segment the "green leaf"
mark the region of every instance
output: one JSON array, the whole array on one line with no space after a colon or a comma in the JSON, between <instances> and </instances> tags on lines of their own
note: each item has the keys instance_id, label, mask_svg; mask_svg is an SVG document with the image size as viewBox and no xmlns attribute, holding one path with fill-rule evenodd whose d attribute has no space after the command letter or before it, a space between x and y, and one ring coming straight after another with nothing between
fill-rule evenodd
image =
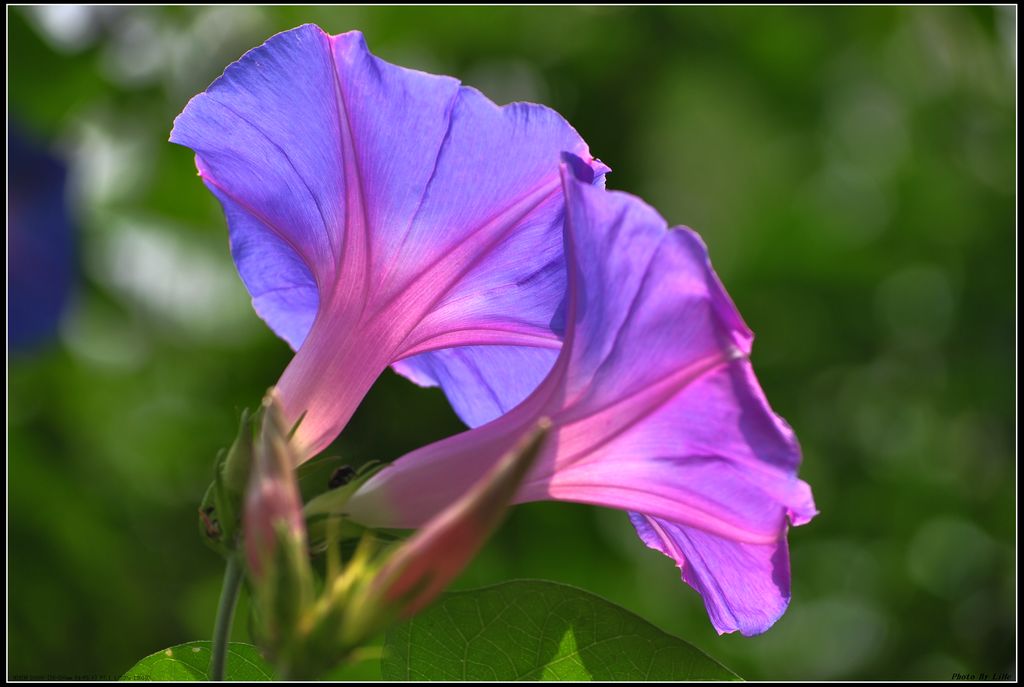
<instances>
[{"instance_id":1,"label":"green leaf","mask_svg":"<svg viewBox=\"0 0 1024 687\"><path fill-rule=\"evenodd\" d=\"M194 641L172 647L145 657L122 676L121 681L209 681L208 671L211 658L211 641ZM262 657L255 646L239 642L231 642L228 646L227 653L225 679L231 681L271 681L275 679L270 667Z\"/></svg>"},{"instance_id":2,"label":"green leaf","mask_svg":"<svg viewBox=\"0 0 1024 687\"><path fill-rule=\"evenodd\" d=\"M513 581L481 589L447 594L427 611L386 632L381 672L386 680L663 680L740 680L738 676L687 642L663 632L636 615L597 596L570 586L544 581Z\"/></svg>"}]
</instances>

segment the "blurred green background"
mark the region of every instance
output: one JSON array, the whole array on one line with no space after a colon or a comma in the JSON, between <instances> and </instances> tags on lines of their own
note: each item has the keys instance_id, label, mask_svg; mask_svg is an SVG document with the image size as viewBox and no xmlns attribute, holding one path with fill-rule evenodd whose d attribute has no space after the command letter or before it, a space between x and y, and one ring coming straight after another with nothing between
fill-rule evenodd
<instances>
[{"instance_id":1,"label":"blurred green background","mask_svg":"<svg viewBox=\"0 0 1024 687\"><path fill-rule=\"evenodd\" d=\"M469 588L516 577L557 579L601 594L699 646L749 679L949 679L953 673L1015 673L1015 131L1016 9L1003 8L187 8L9 7L9 117L64 156L70 167L69 201L77 218L80 274L57 337L45 346L9 357L8 675L119 675L143 655L183 641L210 637L223 564L196 536L196 512L217 449L232 440L240 408L255 404L292 355L255 316L229 256L222 212L195 175L191 153L166 142L174 116L233 60L277 31L314 21L333 34L360 28L375 54L402 65L456 76L500 102L532 99L566 115L613 171L608 186L642 195L670 220L700 230L723 280L758 338L753 359L768 397L798 432L821 516L790 534L794 583L791 609L767 635L717 637L695 592L681 582L671 561L641 546L623 513L567 504L522 505L457 584ZM354 462L391 457L461 429L439 391L419 389L388 371L380 380L335 448ZM372 660L339 676L373 677ZM234 638L247 639L243 605Z\"/></svg>"}]
</instances>

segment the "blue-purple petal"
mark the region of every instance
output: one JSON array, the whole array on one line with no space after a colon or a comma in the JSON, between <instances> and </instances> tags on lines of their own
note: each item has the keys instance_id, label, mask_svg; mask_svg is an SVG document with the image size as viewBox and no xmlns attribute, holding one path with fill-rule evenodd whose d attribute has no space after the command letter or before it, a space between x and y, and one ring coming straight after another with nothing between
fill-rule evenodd
<instances>
[{"instance_id":1,"label":"blue-purple petal","mask_svg":"<svg viewBox=\"0 0 1024 687\"><path fill-rule=\"evenodd\" d=\"M520 403L533 391L549 372L558 354L558 349L521 346L466 346L427 352L395 363L392 368L421 387L440 387L446 394L453 408L464 423L471 427L482 425L504 414Z\"/></svg>"},{"instance_id":2,"label":"blue-purple petal","mask_svg":"<svg viewBox=\"0 0 1024 687\"><path fill-rule=\"evenodd\" d=\"M319 295L315 279L307 266L291 247L264 224L215 187L210 187L213 193L220 201L231 229L230 238L231 252L241 277L251 296L254 309L275 333L289 344L293 350L298 350L310 330L318 309Z\"/></svg>"},{"instance_id":3,"label":"blue-purple petal","mask_svg":"<svg viewBox=\"0 0 1024 687\"><path fill-rule=\"evenodd\" d=\"M653 518L637 513L630 513L630 518L638 534L645 544L673 559L681 571L683 580L701 594L713 625L720 634L738 631L747 636L764 633L783 615L790 601L790 571L788 550L784 536L774 543L760 544L743 543L712 535L698 529L681 526L663 519Z\"/></svg>"},{"instance_id":4,"label":"blue-purple petal","mask_svg":"<svg viewBox=\"0 0 1024 687\"><path fill-rule=\"evenodd\" d=\"M233 232L270 232L289 245L313 272L332 270L341 239L335 228L344 226L346 204L343 155L339 144L342 125L334 89L335 71L327 35L314 26L305 26L276 36L233 63L206 91L194 97L175 121L170 140L195 150L198 169L205 182L236 202L238 210L249 214L258 221L249 225L230 227Z\"/></svg>"}]
</instances>

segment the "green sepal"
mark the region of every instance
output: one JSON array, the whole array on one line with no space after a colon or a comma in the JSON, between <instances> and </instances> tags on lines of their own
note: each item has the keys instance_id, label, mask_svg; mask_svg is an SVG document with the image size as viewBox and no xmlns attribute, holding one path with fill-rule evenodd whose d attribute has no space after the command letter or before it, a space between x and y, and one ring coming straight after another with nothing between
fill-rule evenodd
<instances>
[{"instance_id":1,"label":"green sepal","mask_svg":"<svg viewBox=\"0 0 1024 687\"><path fill-rule=\"evenodd\" d=\"M390 542L400 538L397 533L402 531L371 530L346 518L344 508L350 498L364 483L386 465L375 461L365 464L343 485L324 492L306 502L303 511L306 522L310 552L314 554L322 553L332 546L340 546L341 553L346 556L352 553L358 540L368 536L383 542Z\"/></svg>"},{"instance_id":2,"label":"green sepal","mask_svg":"<svg viewBox=\"0 0 1024 687\"><path fill-rule=\"evenodd\" d=\"M237 549L237 536L240 530L244 496L251 469L253 457L254 431L258 428L261 412L252 413L243 408L236 438L229 449L221 449L215 459L213 469L213 480L206 491L199 509L199 529L201 537L208 546L221 555L228 556Z\"/></svg>"},{"instance_id":3,"label":"green sepal","mask_svg":"<svg viewBox=\"0 0 1024 687\"><path fill-rule=\"evenodd\" d=\"M215 511L218 517L221 541L228 550L234 550L236 546L236 537L240 524L240 514L243 506L242 501L242 493L234 494L229 490L225 482L225 476L228 452L220 451L218 460L215 465L213 487Z\"/></svg>"},{"instance_id":4,"label":"green sepal","mask_svg":"<svg viewBox=\"0 0 1024 687\"><path fill-rule=\"evenodd\" d=\"M234 497L238 498L243 494L247 485L252 466L254 447L254 433L258 428L261 412L252 413L247 409L242 409L238 433L220 469L225 489Z\"/></svg>"},{"instance_id":5,"label":"green sepal","mask_svg":"<svg viewBox=\"0 0 1024 687\"><path fill-rule=\"evenodd\" d=\"M367 481L387 465L375 461L371 461L361 466L356 472L354 476L343 485L323 492L306 502L304 513L308 521L311 517L323 515L336 516L345 516L345 506L355 492Z\"/></svg>"}]
</instances>

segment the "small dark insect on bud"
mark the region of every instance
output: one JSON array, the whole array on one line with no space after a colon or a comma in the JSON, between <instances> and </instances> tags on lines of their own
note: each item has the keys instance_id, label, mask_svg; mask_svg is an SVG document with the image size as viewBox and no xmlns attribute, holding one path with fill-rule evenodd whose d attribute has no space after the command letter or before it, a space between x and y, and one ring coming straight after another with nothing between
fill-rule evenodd
<instances>
[{"instance_id":1,"label":"small dark insect on bud","mask_svg":"<svg viewBox=\"0 0 1024 687\"><path fill-rule=\"evenodd\" d=\"M214 540L219 539L221 534L219 522L211 517L213 514L215 509L211 506L210 506L200 510L200 517L202 518L206 532L207 537Z\"/></svg>"},{"instance_id":2,"label":"small dark insect on bud","mask_svg":"<svg viewBox=\"0 0 1024 687\"><path fill-rule=\"evenodd\" d=\"M334 489L343 486L351 481L357 474L355 469L350 466L341 466L333 471L328 482L328 489Z\"/></svg>"}]
</instances>

